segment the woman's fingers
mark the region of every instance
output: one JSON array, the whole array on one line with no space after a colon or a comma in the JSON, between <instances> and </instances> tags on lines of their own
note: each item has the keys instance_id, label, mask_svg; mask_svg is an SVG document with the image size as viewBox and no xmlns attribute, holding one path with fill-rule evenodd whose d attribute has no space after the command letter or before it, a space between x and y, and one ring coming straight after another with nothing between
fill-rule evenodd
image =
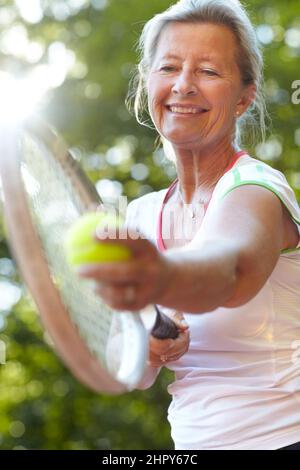
<instances>
[{"instance_id":1,"label":"woman's fingers","mask_svg":"<svg viewBox=\"0 0 300 470\"><path fill-rule=\"evenodd\" d=\"M97 281L95 288L95 293L100 296L107 305L116 310L126 310L135 311L143 309L148 303L146 294L142 290L139 285L131 283L132 284L114 285L98 282Z\"/></svg>"},{"instance_id":2,"label":"woman's fingers","mask_svg":"<svg viewBox=\"0 0 300 470\"><path fill-rule=\"evenodd\" d=\"M189 330L188 328L180 332L178 338L174 339L158 339L150 335L150 350L158 355L170 355L173 353L185 351L189 348Z\"/></svg>"},{"instance_id":3,"label":"woman's fingers","mask_svg":"<svg viewBox=\"0 0 300 470\"><path fill-rule=\"evenodd\" d=\"M157 354L157 355L166 354L167 351L172 348L172 347L177 340L169 339L158 339L154 337L151 334L150 339L150 350Z\"/></svg>"},{"instance_id":4,"label":"woman's fingers","mask_svg":"<svg viewBox=\"0 0 300 470\"><path fill-rule=\"evenodd\" d=\"M134 282L141 278L142 272L142 267L139 263L134 260L130 261L107 263L95 263L80 265L76 270L77 274L85 278L89 278L104 282L110 283L125 282Z\"/></svg>"},{"instance_id":5,"label":"woman's fingers","mask_svg":"<svg viewBox=\"0 0 300 470\"><path fill-rule=\"evenodd\" d=\"M189 328L189 326L184 317L183 313L180 311L175 310L175 311L168 315L174 322L179 329L181 330L185 330Z\"/></svg>"},{"instance_id":6,"label":"woman's fingers","mask_svg":"<svg viewBox=\"0 0 300 470\"><path fill-rule=\"evenodd\" d=\"M150 336L150 344L149 363L154 367L159 367L165 365L170 362L177 360L186 353L189 347L190 336L188 328L180 332L179 337L175 340L160 340Z\"/></svg>"}]
</instances>

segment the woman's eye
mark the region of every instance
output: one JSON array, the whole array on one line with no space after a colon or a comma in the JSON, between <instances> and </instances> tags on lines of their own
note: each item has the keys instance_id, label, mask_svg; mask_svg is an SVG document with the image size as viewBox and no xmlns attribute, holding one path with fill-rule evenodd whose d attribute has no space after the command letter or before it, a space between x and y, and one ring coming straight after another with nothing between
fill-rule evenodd
<instances>
[{"instance_id":1,"label":"woman's eye","mask_svg":"<svg viewBox=\"0 0 300 470\"><path fill-rule=\"evenodd\" d=\"M207 69L203 69L203 72L209 75L214 76L212 75L217 75L216 72L215 72L212 70Z\"/></svg>"},{"instance_id":2,"label":"woman's eye","mask_svg":"<svg viewBox=\"0 0 300 470\"><path fill-rule=\"evenodd\" d=\"M175 67L173 66L164 66L160 68L161 71L166 72L171 72L175 70Z\"/></svg>"}]
</instances>

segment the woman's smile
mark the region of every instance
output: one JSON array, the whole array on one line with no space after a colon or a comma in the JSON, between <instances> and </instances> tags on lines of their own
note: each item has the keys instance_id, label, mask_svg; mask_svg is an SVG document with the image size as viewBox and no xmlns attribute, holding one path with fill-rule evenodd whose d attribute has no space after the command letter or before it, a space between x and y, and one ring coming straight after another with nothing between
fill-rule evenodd
<instances>
[{"instance_id":1,"label":"woman's smile","mask_svg":"<svg viewBox=\"0 0 300 470\"><path fill-rule=\"evenodd\" d=\"M185 104L173 103L175 104L166 105L166 109L170 114L175 116L176 117L193 117L201 115L209 111L193 104Z\"/></svg>"}]
</instances>

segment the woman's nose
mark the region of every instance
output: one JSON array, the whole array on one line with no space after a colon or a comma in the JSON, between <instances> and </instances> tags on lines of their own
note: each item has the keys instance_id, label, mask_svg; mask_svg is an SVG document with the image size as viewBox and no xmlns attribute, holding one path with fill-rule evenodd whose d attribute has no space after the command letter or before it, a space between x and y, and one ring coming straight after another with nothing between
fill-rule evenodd
<instances>
[{"instance_id":1,"label":"woman's nose","mask_svg":"<svg viewBox=\"0 0 300 470\"><path fill-rule=\"evenodd\" d=\"M177 94L188 95L193 95L197 93L197 87L194 81L194 77L192 73L188 72L181 72L177 77L172 89L173 93Z\"/></svg>"}]
</instances>

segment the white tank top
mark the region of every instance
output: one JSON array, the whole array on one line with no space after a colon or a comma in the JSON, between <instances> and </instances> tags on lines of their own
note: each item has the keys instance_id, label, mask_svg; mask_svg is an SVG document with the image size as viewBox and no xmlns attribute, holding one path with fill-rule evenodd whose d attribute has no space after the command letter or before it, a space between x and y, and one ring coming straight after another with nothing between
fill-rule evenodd
<instances>
[{"instance_id":1,"label":"white tank top","mask_svg":"<svg viewBox=\"0 0 300 470\"><path fill-rule=\"evenodd\" d=\"M300 441L300 239L298 247L291 250L283 250L272 274L258 294L243 306L235 308L219 308L206 314L185 313L185 317L190 326L191 340L189 351L180 359L167 365L175 374L175 381L167 388L172 397L168 416L176 449L276 449ZM219 181L215 188L208 210L216 210L219 201L238 186L251 184L262 186L270 190L280 199L297 225L300 235L300 210L293 191L282 173L247 155L243 155ZM137 229L159 246L157 238L157 225L162 202L168 190L162 190L142 197L134 201L128 206L127 225Z\"/></svg>"}]
</instances>

